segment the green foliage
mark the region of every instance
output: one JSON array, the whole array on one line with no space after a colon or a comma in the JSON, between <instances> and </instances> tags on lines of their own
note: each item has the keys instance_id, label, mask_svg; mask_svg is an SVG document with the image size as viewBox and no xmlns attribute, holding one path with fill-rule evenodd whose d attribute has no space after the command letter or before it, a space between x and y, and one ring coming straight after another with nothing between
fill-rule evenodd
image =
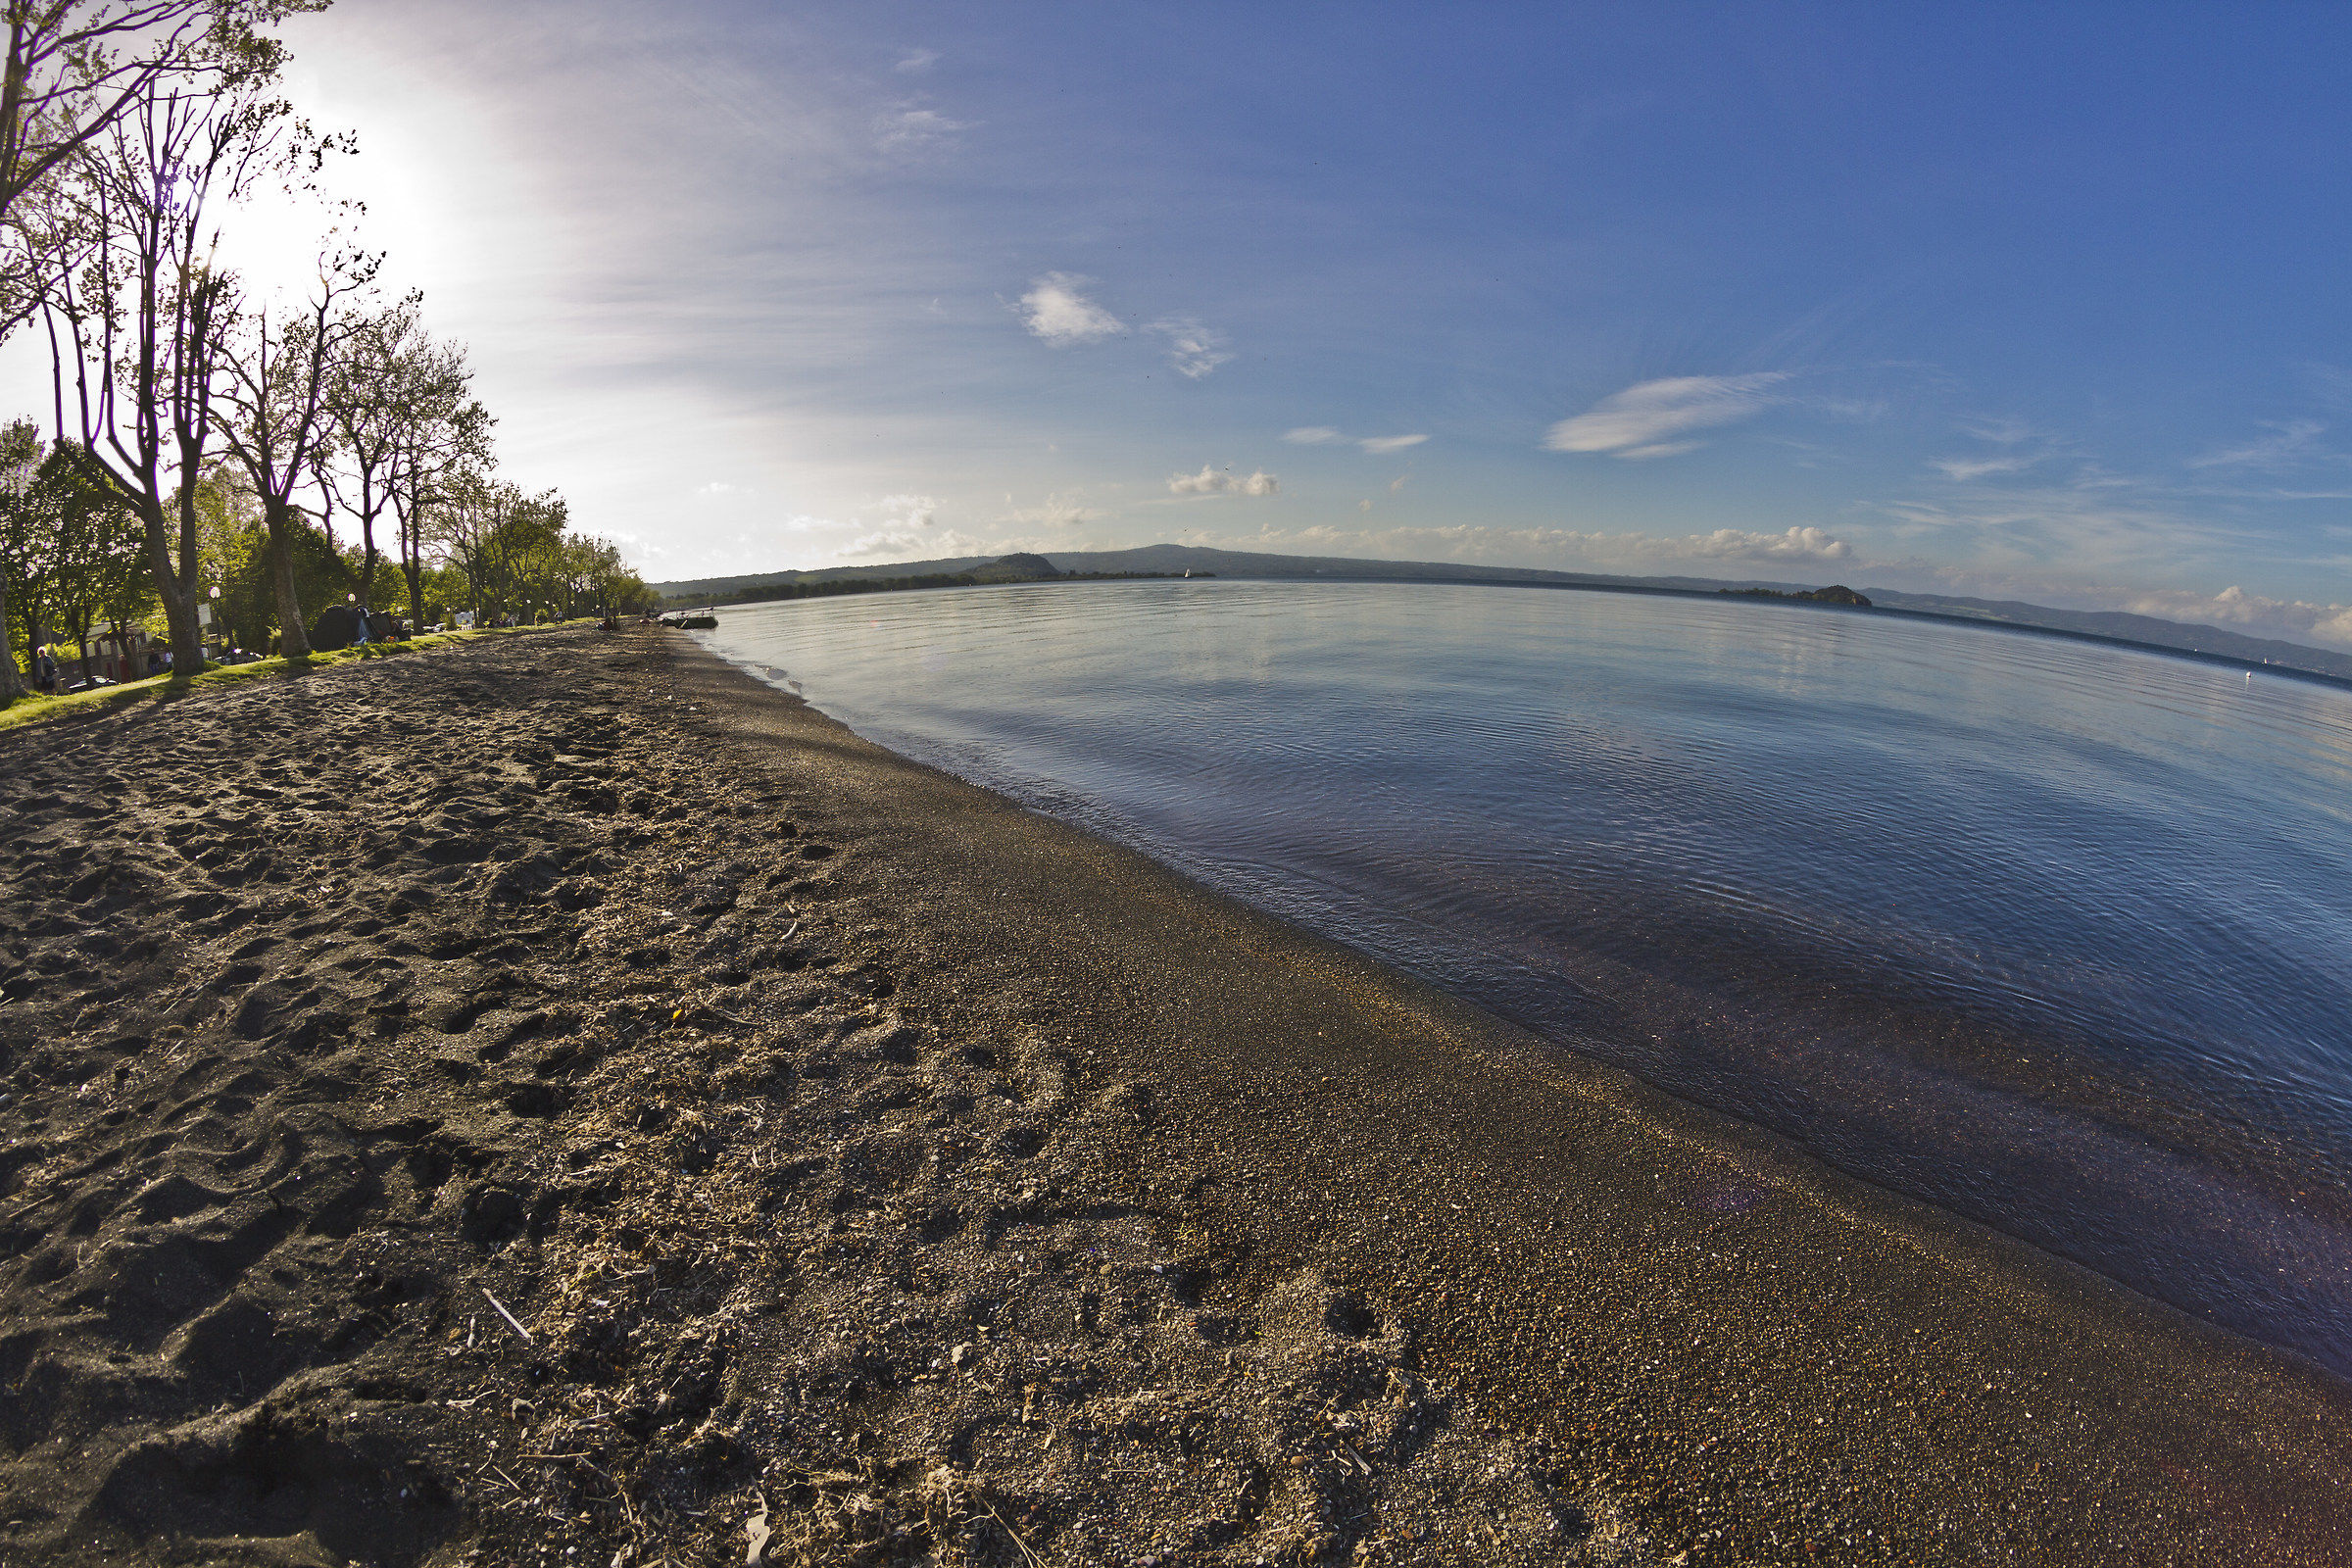
<instances>
[{"instance_id":1,"label":"green foliage","mask_svg":"<svg viewBox=\"0 0 2352 1568\"><path fill-rule=\"evenodd\" d=\"M6 625L0 625L0 656L15 660L20 669L29 669L36 630L51 620L50 595L55 564L56 535L54 520L43 515L30 493L29 478L40 461L41 447L36 428L28 421L18 421L0 428L0 596L6 597Z\"/></svg>"},{"instance_id":2,"label":"green foliage","mask_svg":"<svg viewBox=\"0 0 2352 1568\"><path fill-rule=\"evenodd\" d=\"M118 629L144 621L157 605L143 550L144 536L135 516L112 490L99 482L74 449L61 445L42 462L25 491L24 502L38 523L46 523L55 531L47 603L59 628L69 633L85 663L91 634L101 624Z\"/></svg>"}]
</instances>

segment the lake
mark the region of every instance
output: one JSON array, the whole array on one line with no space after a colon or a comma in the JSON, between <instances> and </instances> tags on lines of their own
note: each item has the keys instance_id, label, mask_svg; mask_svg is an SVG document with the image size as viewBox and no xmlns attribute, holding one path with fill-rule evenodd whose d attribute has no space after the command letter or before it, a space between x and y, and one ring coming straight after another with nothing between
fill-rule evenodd
<instances>
[{"instance_id":1,"label":"lake","mask_svg":"<svg viewBox=\"0 0 2352 1568\"><path fill-rule=\"evenodd\" d=\"M2352 1374L2352 692L2107 646L1900 616L1765 602L1475 586L1196 580L1055 584L881 594L727 609L706 644L882 744L1101 834L1688 1099L1775 1129L1846 1171L2034 1243L2185 1310Z\"/></svg>"}]
</instances>

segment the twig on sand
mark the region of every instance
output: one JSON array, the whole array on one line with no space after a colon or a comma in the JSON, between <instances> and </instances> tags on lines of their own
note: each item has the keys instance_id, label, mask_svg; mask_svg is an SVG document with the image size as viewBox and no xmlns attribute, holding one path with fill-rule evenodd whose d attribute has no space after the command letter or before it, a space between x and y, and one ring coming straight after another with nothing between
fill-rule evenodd
<instances>
[{"instance_id":1,"label":"twig on sand","mask_svg":"<svg viewBox=\"0 0 2352 1568\"><path fill-rule=\"evenodd\" d=\"M536 1345L533 1336L507 1306L484 1286L481 1293L507 1324L528 1345Z\"/></svg>"},{"instance_id":2,"label":"twig on sand","mask_svg":"<svg viewBox=\"0 0 2352 1568\"><path fill-rule=\"evenodd\" d=\"M986 1497L975 1493L974 1498L1004 1530L1031 1568L1045 1568L1044 1562Z\"/></svg>"}]
</instances>

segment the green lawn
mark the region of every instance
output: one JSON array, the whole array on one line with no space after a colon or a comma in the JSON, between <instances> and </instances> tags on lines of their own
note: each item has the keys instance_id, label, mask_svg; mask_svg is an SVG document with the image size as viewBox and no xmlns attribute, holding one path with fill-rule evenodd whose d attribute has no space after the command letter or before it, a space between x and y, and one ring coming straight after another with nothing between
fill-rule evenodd
<instances>
[{"instance_id":1,"label":"green lawn","mask_svg":"<svg viewBox=\"0 0 2352 1568\"><path fill-rule=\"evenodd\" d=\"M258 678L298 676L329 665L364 659L393 658L475 638L514 635L554 628L550 625L453 631L414 638L405 643L374 643L368 648L317 653L297 661L275 656L245 664L210 666L192 677L162 675L110 687L53 697L33 695L0 706L0 731L72 717L86 717L140 705L169 703L197 691ZM591 617L564 623L567 625L596 624Z\"/></svg>"}]
</instances>

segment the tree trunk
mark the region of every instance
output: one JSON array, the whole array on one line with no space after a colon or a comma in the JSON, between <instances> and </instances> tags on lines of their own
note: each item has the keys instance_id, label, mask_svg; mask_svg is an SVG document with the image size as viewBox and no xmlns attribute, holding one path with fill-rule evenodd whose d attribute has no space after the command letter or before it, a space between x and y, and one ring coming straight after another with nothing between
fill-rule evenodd
<instances>
[{"instance_id":1,"label":"tree trunk","mask_svg":"<svg viewBox=\"0 0 2352 1568\"><path fill-rule=\"evenodd\" d=\"M183 678L203 669L202 629L196 614L198 596L195 584L193 504L183 505L181 562L174 564L172 529L160 507L137 505L152 584L165 609L175 675Z\"/></svg>"},{"instance_id":2,"label":"tree trunk","mask_svg":"<svg viewBox=\"0 0 2352 1568\"><path fill-rule=\"evenodd\" d=\"M0 703L8 703L28 695L24 673L20 671L14 653L7 598L7 585L5 573L0 571ZM37 648L28 647L27 661L37 661Z\"/></svg>"},{"instance_id":3,"label":"tree trunk","mask_svg":"<svg viewBox=\"0 0 2352 1568\"><path fill-rule=\"evenodd\" d=\"M185 679L204 668L202 626L197 617L197 595L193 587L183 591L175 585L157 584L159 595L164 603L172 657L172 672L174 677Z\"/></svg>"},{"instance_id":4,"label":"tree trunk","mask_svg":"<svg viewBox=\"0 0 2352 1568\"><path fill-rule=\"evenodd\" d=\"M265 519L270 537L271 564L281 627L280 653L286 658L307 658L311 651L295 587L290 535L291 523L282 507L266 503Z\"/></svg>"},{"instance_id":5,"label":"tree trunk","mask_svg":"<svg viewBox=\"0 0 2352 1568\"><path fill-rule=\"evenodd\" d=\"M363 559L357 594L357 606L364 614L371 610L371 593L373 569L379 558L370 528L364 542Z\"/></svg>"},{"instance_id":6,"label":"tree trunk","mask_svg":"<svg viewBox=\"0 0 2352 1568\"><path fill-rule=\"evenodd\" d=\"M6 572L0 572L0 705L28 695L24 676L18 666L14 653L7 599ZM28 659L37 659L37 651L28 648Z\"/></svg>"}]
</instances>

